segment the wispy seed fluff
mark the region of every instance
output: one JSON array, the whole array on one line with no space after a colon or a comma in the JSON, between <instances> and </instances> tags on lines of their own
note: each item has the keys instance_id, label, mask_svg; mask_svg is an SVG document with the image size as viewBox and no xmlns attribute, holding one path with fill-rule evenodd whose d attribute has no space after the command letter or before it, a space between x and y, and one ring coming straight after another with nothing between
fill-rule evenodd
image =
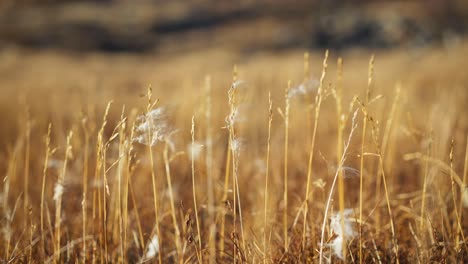
<instances>
[{"instance_id":1,"label":"wispy seed fluff","mask_svg":"<svg viewBox=\"0 0 468 264\"><path fill-rule=\"evenodd\" d=\"M135 136L132 141L149 146L153 146L160 142L166 142L173 146L172 142L169 137L176 131L169 123L167 111L163 106L158 108L154 109L147 113L138 117L137 116L137 120L135 130Z\"/></svg>"},{"instance_id":2,"label":"wispy seed fluff","mask_svg":"<svg viewBox=\"0 0 468 264\"><path fill-rule=\"evenodd\" d=\"M356 234L354 230L353 225L354 221L350 217L353 213L353 209L345 209L343 213L344 221L344 229L342 229L341 224L341 216L340 212L335 213L331 218L330 228L338 236L329 244L335 254L338 258L342 259L344 258L343 253L343 247L342 249L344 239L349 239L353 238Z\"/></svg>"},{"instance_id":3,"label":"wispy seed fluff","mask_svg":"<svg viewBox=\"0 0 468 264\"><path fill-rule=\"evenodd\" d=\"M54 190L53 200L56 201L63 195L64 188L63 185L57 182L55 185Z\"/></svg>"},{"instance_id":4,"label":"wispy seed fluff","mask_svg":"<svg viewBox=\"0 0 468 264\"><path fill-rule=\"evenodd\" d=\"M234 138L231 143L231 147L234 153L238 155L240 152L242 148L244 143L243 144L243 139L241 138Z\"/></svg>"},{"instance_id":5,"label":"wispy seed fluff","mask_svg":"<svg viewBox=\"0 0 468 264\"><path fill-rule=\"evenodd\" d=\"M319 81L316 79L311 79L307 81L302 83L299 85L293 88L288 91L288 96L289 98L293 98L299 96L304 96L315 91L318 87L319 85Z\"/></svg>"},{"instance_id":6,"label":"wispy seed fluff","mask_svg":"<svg viewBox=\"0 0 468 264\"><path fill-rule=\"evenodd\" d=\"M204 146L201 143L197 142L192 142L194 143L190 143L187 148L188 148L188 152L189 158L194 160L198 160L202 151Z\"/></svg>"},{"instance_id":7,"label":"wispy seed fluff","mask_svg":"<svg viewBox=\"0 0 468 264\"><path fill-rule=\"evenodd\" d=\"M147 251L146 252L144 256L144 260L149 260L155 257L159 252L159 240L157 235L154 235L148 245Z\"/></svg>"}]
</instances>

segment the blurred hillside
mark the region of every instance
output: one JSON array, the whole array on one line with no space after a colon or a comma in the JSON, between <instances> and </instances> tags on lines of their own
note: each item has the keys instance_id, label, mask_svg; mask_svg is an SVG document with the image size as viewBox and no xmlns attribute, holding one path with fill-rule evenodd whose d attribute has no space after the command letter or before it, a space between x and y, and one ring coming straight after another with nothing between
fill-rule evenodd
<instances>
[{"instance_id":1,"label":"blurred hillside","mask_svg":"<svg viewBox=\"0 0 468 264\"><path fill-rule=\"evenodd\" d=\"M89 1L32 0L1 1L0 16L0 47L16 45L32 48L57 48L76 51L137 52L153 51L164 52L175 52L220 46L249 52L259 50L271 50L295 48L307 49L320 48L342 49L355 47L372 48L405 47L417 47L432 44L450 44L466 34L468 27L468 2L460 0L368 1L308 1L304 0L288 1L215 1L207 0L185 1L123 1L101 0Z\"/></svg>"}]
</instances>

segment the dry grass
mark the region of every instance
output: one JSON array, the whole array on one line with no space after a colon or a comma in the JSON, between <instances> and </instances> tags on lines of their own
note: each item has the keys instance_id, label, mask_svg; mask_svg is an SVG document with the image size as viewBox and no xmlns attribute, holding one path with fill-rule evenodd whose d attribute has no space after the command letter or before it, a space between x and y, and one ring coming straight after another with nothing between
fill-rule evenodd
<instances>
[{"instance_id":1,"label":"dry grass","mask_svg":"<svg viewBox=\"0 0 468 264\"><path fill-rule=\"evenodd\" d=\"M160 55L73 55L50 51L38 52L9 49L0 52L0 108L4 122L0 130L1 216L0 257L3 262L100 262L221 263L338 262L343 255L348 263L422 263L437 262L462 263L468 259L466 233L468 226L463 198L468 168L468 77L465 70L468 45L464 41L457 47L377 52L373 61L370 53L356 50L342 54L342 60L333 51L324 60L324 51L303 55L303 51L246 55L220 50L207 50L167 57ZM154 117L156 109L164 109L164 115Z\"/></svg>"}]
</instances>

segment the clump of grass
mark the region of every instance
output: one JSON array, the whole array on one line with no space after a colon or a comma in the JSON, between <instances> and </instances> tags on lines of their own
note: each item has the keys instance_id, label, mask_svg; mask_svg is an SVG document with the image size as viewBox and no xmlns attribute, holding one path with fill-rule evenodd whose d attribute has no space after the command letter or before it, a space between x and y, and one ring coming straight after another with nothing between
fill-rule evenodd
<instances>
[{"instance_id":1,"label":"clump of grass","mask_svg":"<svg viewBox=\"0 0 468 264\"><path fill-rule=\"evenodd\" d=\"M330 53L321 56L321 76L314 80L310 64L320 55L305 53L302 68L296 54L257 57L242 64L242 76L249 80L247 93L236 66L233 72L221 67L202 79L203 67L192 76L188 71L182 77L168 67L156 78L157 88L149 88L143 101L133 93L108 93L115 99L106 105L100 100L75 95L65 104L59 101L61 93L49 104L21 99L20 109L29 108L26 118L21 113L15 133L5 132L14 125L8 121L0 131L0 171L4 173L0 194L0 206L4 217L0 219L0 260L9 263L43 262L180 263L257 263L296 262L313 263L336 262L358 263L413 262L462 262L467 257L465 216L466 180L468 168L468 140L466 128L465 89L456 90L458 96L443 96L421 100L420 92L429 97L430 84L439 81L446 87L467 82L461 77L443 78L427 69L417 69L410 77L391 75L385 65L395 60L379 54L379 64L351 56L344 70L342 57L332 62ZM434 103L451 106L447 122L425 122L427 108ZM283 102L278 110L283 119L273 119L273 101ZM177 158L179 146L189 146L186 159ZM115 81L129 76L137 71L128 68L128 75L109 75L109 80ZM192 93L194 86L204 87L201 94ZM76 113L77 104L88 110ZM427 59L420 65L430 65L435 62ZM328 73L336 69L336 79ZM435 121L438 113L435 109L432 113ZM281 71L269 70L280 65ZM231 85L227 92L227 106L225 85ZM158 106L159 101L171 108ZM167 109L175 109L169 117ZM182 133L173 133L176 126ZM352 173L360 177L346 177Z\"/></svg>"}]
</instances>

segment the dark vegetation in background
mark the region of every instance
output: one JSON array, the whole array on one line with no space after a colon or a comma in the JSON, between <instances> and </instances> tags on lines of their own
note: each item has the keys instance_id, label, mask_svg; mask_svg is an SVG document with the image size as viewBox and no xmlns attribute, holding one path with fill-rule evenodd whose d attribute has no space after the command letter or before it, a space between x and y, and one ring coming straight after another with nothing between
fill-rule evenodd
<instances>
[{"instance_id":1,"label":"dark vegetation in background","mask_svg":"<svg viewBox=\"0 0 468 264\"><path fill-rule=\"evenodd\" d=\"M468 2L459 0L369 1L314 1L298 0L293 2L268 1L264 0L232 2L200 0L196 1L120 1L104 0L82 1L44 0L20 0L18 1L5 1L1 4L0 21L0 46L18 45L34 48L58 48L75 51L144 52L149 50L164 51L173 50L177 51L221 46L239 48L243 50L285 49L294 48L321 48L342 49L355 47L372 48L385 48L401 46L409 47L445 43L455 40L466 33L468 22Z\"/></svg>"}]
</instances>

